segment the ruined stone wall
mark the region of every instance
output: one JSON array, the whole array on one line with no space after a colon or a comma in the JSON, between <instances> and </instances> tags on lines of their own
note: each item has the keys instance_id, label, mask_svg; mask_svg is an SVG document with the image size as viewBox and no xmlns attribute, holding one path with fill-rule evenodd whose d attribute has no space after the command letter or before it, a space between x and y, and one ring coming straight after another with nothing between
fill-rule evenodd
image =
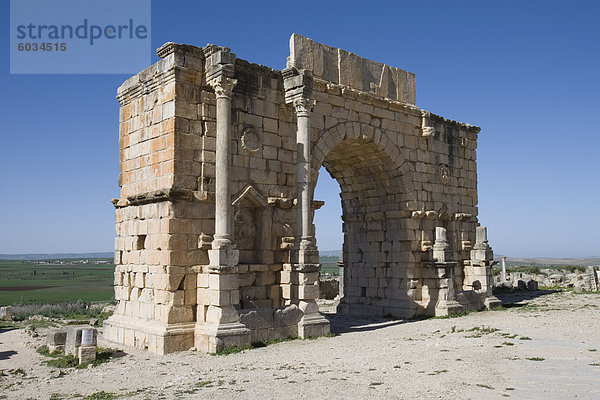
<instances>
[{"instance_id":1,"label":"ruined stone wall","mask_svg":"<svg viewBox=\"0 0 600 400\"><path fill-rule=\"evenodd\" d=\"M315 78L313 94L316 104L311 118L313 139L313 174L322 165L339 182L342 192L344 247L344 261L348 267L345 276L345 302L351 314L388 315L408 317L434 307L438 300L439 278L435 269L422 268L422 261L432 261L429 252L433 243L435 226L448 228L455 260L469 259L470 244L475 242L476 202L476 176L475 151L478 128L448 120L426 113L414 106ZM456 267L456 290L462 290L463 264ZM423 123L429 130L430 136L423 136Z\"/></svg>"},{"instance_id":2,"label":"ruined stone wall","mask_svg":"<svg viewBox=\"0 0 600 400\"><path fill-rule=\"evenodd\" d=\"M187 205L190 201L190 193L179 189L190 183L189 176L195 173L194 183L201 171L192 171L193 166L185 162L186 148L193 136L183 132L182 125L187 122L175 115L177 97L181 96L182 82L192 82L200 76L197 70L202 61L195 56L201 55L192 48L185 60L177 58L172 54L128 80L120 87L117 96L121 105L119 139L121 172L119 178L121 197L115 200L117 237L115 243L115 298L117 305L114 317L107 327L107 335L110 340L163 353L179 350L184 346L192 347L196 305L196 274L189 266L205 263L208 258L197 249L198 234L211 217L211 211L207 208L197 223L191 224ZM172 342L164 341L166 326L178 325L178 334ZM194 126L199 134L202 130ZM211 219L209 225L215 225Z\"/></svg>"},{"instance_id":3,"label":"ruined stone wall","mask_svg":"<svg viewBox=\"0 0 600 400\"><path fill-rule=\"evenodd\" d=\"M315 103L309 115L311 193L320 174L329 173L340 183L344 239L344 278L340 312L352 315L411 317L417 314L440 314L459 307L476 307L492 293L488 290L490 251L483 233L477 238L477 183L475 153L479 128L445 119L415 107L414 75L293 34L288 69L283 72L234 58L227 49L212 45L203 48L167 43L157 51L162 60L126 81L119 90L120 126L121 197L115 200L117 226L115 288L117 311L107 322L107 336L111 340L164 353L195 346L206 351L237 343L234 339L213 339L222 323L245 325L252 340L268 340L298 335L298 325L318 299L318 267L295 260L298 242L298 112L290 102L284 79L303 79L302 93ZM229 177L233 217L230 223L238 258L233 266L214 266L209 259L209 249L214 249L218 113L216 90L206 77L214 73L215 65L225 65L235 83L230 96L231 127ZM322 203L311 201L311 219ZM464 291L480 291L476 301ZM298 70L310 70L295 78Z\"/></svg>"}]
</instances>

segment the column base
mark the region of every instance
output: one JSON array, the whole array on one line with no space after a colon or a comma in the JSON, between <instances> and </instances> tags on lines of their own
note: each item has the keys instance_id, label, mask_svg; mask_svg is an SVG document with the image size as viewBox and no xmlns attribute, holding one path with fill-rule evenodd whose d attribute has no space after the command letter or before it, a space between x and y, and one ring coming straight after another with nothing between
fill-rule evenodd
<instances>
[{"instance_id":1,"label":"column base","mask_svg":"<svg viewBox=\"0 0 600 400\"><path fill-rule=\"evenodd\" d=\"M496 297L492 295L485 298L484 303L484 304L488 310L491 310L502 306L502 301L500 300Z\"/></svg>"},{"instance_id":2,"label":"column base","mask_svg":"<svg viewBox=\"0 0 600 400\"><path fill-rule=\"evenodd\" d=\"M209 353L216 353L226 348L234 346L243 347L248 347L251 343L251 339L250 330L243 324L239 322L226 323L216 325L200 324L196 324L195 345L198 350Z\"/></svg>"},{"instance_id":3,"label":"column base","mask_svg":"<svg viewBox=\"0 0 600 400\"><path fill-rule=\"evenodd\" d=\"M103 327L103 335L105 339L116 343L145 350L162 355L175 352L188 350L194 346L194 341L195 323L190 323L164 324L157 321L153 321L118 315L113 315L104 322Z\"/></svg>"},{"instance_id":4,"label":"column base","mask_svg":"<svg viewBox=\"0 0 600 400\"><path fill-rule=\"evenodd\" d=\"M435 316L446 316L464 311L464 307L461 304L454 300L439 300L435 307Z\"/></svg>"},{"instance_id":5,"label":"column base","mask_svg":"<svg viewBox=\"0 0 600 400\"><path fill-rule=\"evenodd\" d=\"M314 249L300 249L296 248L291 250L291 260L292 264L319 264L319 254L318 250Z\"/></svg>"},{"instance_id":6,"label":"column base","mask_svg":"<svg viewBox=\"0 0 600 400\"><path fill-rule=\"evenodd\" d=\"M319 313L314 313L303 316L298 324L298 336L303 339L311 337L315 337L324 336L330 334L330 322L324 317Z\"/></svg>"},{"instance_id":7,"label":"column base","mask_svg":"<svg viewBox=\"0 0 600 400\"><path fill-rule=\"evenodd\" d=\"M237 266L239 259L239 251L235 249L227 248L221 249L212 249L208 250L208 254L209 258L210 266L215 267L228 267Z\"/></svg>"}]
</instances>

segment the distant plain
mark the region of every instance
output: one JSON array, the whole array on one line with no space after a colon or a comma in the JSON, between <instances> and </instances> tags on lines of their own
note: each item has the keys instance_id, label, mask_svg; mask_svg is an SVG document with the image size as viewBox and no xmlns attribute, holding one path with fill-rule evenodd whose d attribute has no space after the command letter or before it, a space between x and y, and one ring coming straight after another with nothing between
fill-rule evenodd
<instances>
[{"instance_id":1,"label":"distant plain","mask_svg":"<svg viewBox=\"0 0 600 400\"><path fill-rule=\"evenodd\" d=\"M108 301L114 298L113 284L113 274L115 265L105 260L101 260L105 264L94 264L93 262L99 260L87 260L88 263L76 263L72 260L61 260L57 262L46 261L38 263L30 261L16 260L0 260L0 305L39 303L49 303L73 301Z\"/></svg>"}]
</instances>

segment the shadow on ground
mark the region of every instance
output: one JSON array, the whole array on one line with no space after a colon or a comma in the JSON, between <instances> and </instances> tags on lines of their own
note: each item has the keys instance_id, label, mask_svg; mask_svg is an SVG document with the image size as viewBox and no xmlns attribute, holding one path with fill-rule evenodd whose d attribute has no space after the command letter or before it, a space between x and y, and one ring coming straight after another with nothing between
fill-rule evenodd
<instances>
[{"instance_id":1,"label":"shadow on ground","mask_svg":"<svg viewBox=\"0 0 600 400\"><path fill-rule=\"evenodd\" d=\"M368 317L351 317L334 314L324 314L325 318L329 320L331 327L331 332L336 335L355 332L366 332L406 323L412 320L392 320L384 318Z\"/></svg>"},{"instance_id":2,"label":"shadow on ground","mask_svg":"<svg viewBox=\"0 0 600 400\"><path fill-rule=\"evenodd\" d=\"M0 354L0 360L4 360L8 359L12 356L17 354L17 352L15 351L9 350L11 351L1 351Z\"/></svg>"},{"instance_id":3,"label":"shadow on ground","mask_svg":"<svg viewBox=\"0 0 600 400\"><path fill-rule=\"evenodd\" d=\"M561 292L560 290L548 290L526 291L524 290L520 291L514 290L516 291L496 292L494 294L498 299L502 301L504 307L507 308L522 306L524 304L514 304L534 299L542 296L551 294Z\"/></svg>"},{"instance_id":4,"label":"shadow on ground","mask_svg":"<svg viewBox=\"0 0 600 400\"><path fill-rule=\"evenodd\" d=\"M128 355L127 353L122 350L118 349L114 349L116 350L111 354L111 358L120 358Z\"/></svg>"},{"instance_id":5,"label":"shadow on ground","mask_svg":"<svg viewBox=\"0 0 600 400\"><path fill-rule=\"evenodd\" d=\"M398 320L374 317L352 317L330 313L324 313L325 318L329 320L331 328L331 332L337 335L347 333L372 331L383 328L407 323L416 322L423 319L428 319L434 317L427 317L405 320ZM504 308L516 308L525 306L527 301L543 296L555 293L561 292L561 290L552 290L522 291L512 290L494 293L496 297L502 301Z\"/></svg>"},{"instance_id":6,"label":"shadow on ground","mask_svg":"<svg viewBox=\"0 0 600 400\"><path fill-rule=\"evenodd\" d=\"M0 328L0 334L3 333L17 329L18 329L17 327L13 326L5 326Z\"/></svg>"}]
</instances>

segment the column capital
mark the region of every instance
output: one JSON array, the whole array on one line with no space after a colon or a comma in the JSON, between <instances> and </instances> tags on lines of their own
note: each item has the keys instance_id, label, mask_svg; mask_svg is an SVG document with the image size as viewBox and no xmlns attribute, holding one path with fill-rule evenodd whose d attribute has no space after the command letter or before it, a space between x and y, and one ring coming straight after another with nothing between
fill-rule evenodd
<instances>
[{"instance_id":1,"label":"column capital","mask_svg":"<svg viewBox=\"0 0 600 400\"><path fill-rule=\"evenodd\" d=\"M293 100L293 105L296 111L297 117L309 117L312 110L316 102L307 98L301 97Z\"/></svg>"},{"instance_id":2,"label":"column capital","mask_svg":"<svg viewBox=\"0 0 600 400\"><path fill-rule=\"evenodd\" d=\"M217 98L221 98L223 97L228 98L232 97L233 90L236 84L237 84L237 80L224 75L220 75L208 81L209 85L214 88L215 92Z\"/></svg>"},{"instance_id":3,"label":"column capital","mask_svg":"<svg viewBox=\"0 0 600 400\"><path fill-rule=\"evenodd\" d=\"M233 89L237 83L237 79L233 79L235 67L236 56L228 48L209 44L204 49L206 60L206 78L208 85L214 88L217 98L231 98Z\"/></svg>"}]
</instances>

